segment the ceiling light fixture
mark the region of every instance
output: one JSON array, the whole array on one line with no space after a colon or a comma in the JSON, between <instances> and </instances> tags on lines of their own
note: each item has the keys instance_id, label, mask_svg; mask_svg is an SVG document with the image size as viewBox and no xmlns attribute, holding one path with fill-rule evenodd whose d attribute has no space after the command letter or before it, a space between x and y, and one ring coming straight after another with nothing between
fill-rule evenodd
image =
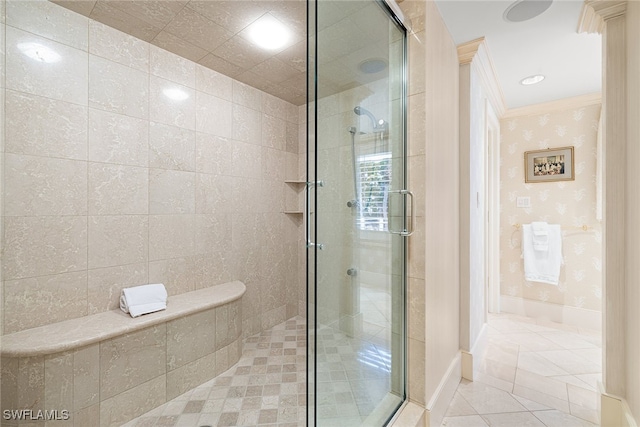
<instances>
[{"instance_id":1,"label":"ceiling light fixture","mask_svg":"<svg viewBox=\"0 0 640 427\"><path fill-rule=\"evenodd\" d=\"M508 22L523 22L534 18L540 15L548 9L552 4L554 0L518 0L509 6L505 11L503 15L503 19Z\"/></svg>"},{"instance_id":2,"label":"ceiling light fixture","mask_svg":"<svg viewBox=\"0 0 640 427\"><path fill-rule=\"evenodd\" d=\"M291 38L291 34L288 28L280 21L267 12L260 18L255 21L247 28L249 36L254 43L266 50L275 50L283 47L288 43Z\"/></svg>"},{"instance_id":3,"label":"ceiling light fixture","mask_svg":"<svg viewBox=\"0 0 640 427\"><path fill-rule=\"evenodd\" d=\"M538 83L544 80L546 76L542 75L538 74L539 75L533 75L525 78L520 81L520 84L527 86L528 85L533 85Z\"/></svg>"},{"instance_id":4,"label":"ceiling light fixture","mask_svg":"<svg viewBox=\"0 0 640 427\"><path fill-rule=\"evenodd\" d=\"M374 74L382 71L387 68L387 63L384 59L376 58L372 58L365 60L358 65L358 69L363 73L368 74Z\"/></svg>"},{"instance_id":5,"label":"ceiling light fixture","mask_svg":"<svg viewBox=\"0 0 640 427\"><path fill-rule=\"evenodd\" d=\"M163 94L170 99L177 101L181 101L185 100L189 98L189 94L183 90L176 88L167 88L163 90Z\"/></svg>"},{"instance_id":6,"label":"ceiling light fixture","mask_svg":"<svg viewBox=\"0 0 640 427\"><path fill-rule=\"evenodd\" d=\"M28 57L34 60L41 62L48 63L53 63L58 62L63 58L57 52L50 48L44 45L38 43L32 42L26 42L20 43L17 46L20 51Z\"/></svg>"}]
</instances>

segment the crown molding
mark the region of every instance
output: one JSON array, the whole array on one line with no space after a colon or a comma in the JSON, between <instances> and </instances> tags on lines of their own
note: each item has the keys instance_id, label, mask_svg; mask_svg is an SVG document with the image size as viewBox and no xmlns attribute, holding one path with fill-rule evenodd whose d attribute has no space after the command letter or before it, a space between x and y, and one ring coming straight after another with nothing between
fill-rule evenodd
<instances>
[{"instance_id":1,"label":"crown molding","mask_svg":"<svg viewBox=\"0 0 640 427\"><path fill-rule=\"evenodd\" d=\"M578 22L577 33L595 33L602 34L604 27L604 21L600 15L596 13L594 9L585 1L582 6L581 11Z\"/></svg>"},{"instance_id":2,"label":"crown molding","mask_svg":"<svg viewBox=\"0 0 640 427\"><path fill-rule=\"evenodd\" d=\"M482 37L459 45L458 44L457 48L459 63L461 65L463 65L471 63L477 52L480 46L485 42L485 38Z\"/></svg>"},{"instance_id":3,"label":"crown molding","mask_svg":"<svg viewBox=\"0 0 640 427\"><path fill-rule=\"evenodd\" d=\"M602 34L605 26L605 21L616 17L623 16L626 12L627 0L584 0L580 15L578 22L577 32L596 33Z\"/></svg>"},{"instance_id":4,"label":"crown molding","mask_svg":"<svg viewBox=\"0 0 640 427\"><path fill-rule=\"evenodd\" d=\"M627 0L585 0L585 4L589 5L604 21L617 17L624 15L626 12L627 4Z\"/></svg>"},{"instance_id":5,"label":"crown molding","mask_svg":"<svg viewBox=\"0 0 640 427\"><path fill-rule=\"evenodd\" d=\"M542 114L554 111L558 111L574 109L602 103L602 94L598 92L554 101L526 106L507 110L501 118L504 119Z\"/></svg>"},{"instance_id":6,"label":"crown molding","mask_svg":"<svg viewBox=\"0 0 640 427\"><path fill-rule=\"evenodd\" d=\"M504 97L491 57L487 42L484 37L482 37L462 44L457 47L460 66L469 65L473 67L480 77L484 86L487 90L487 95L498 117L501 117L506 108Z\"/></svg>"}]
</instances>

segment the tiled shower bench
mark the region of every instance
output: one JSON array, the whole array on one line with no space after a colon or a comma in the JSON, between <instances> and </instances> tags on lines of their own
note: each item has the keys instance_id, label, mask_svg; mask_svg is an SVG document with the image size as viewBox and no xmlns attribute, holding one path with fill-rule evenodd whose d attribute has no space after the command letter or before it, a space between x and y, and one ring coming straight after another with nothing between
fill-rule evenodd
<instances>
[{"instance_id":1,"label":"tiled shower bench","mask_svg":"<svg viewBox=\"0 0 640 427\"><path fill-rule=\"evenodd\" d=\"M118 309L22 331L0 337L1 369L1 409L0 426L45 425L44 421L14 421L5 419L5 410L32 410L30 418L37 417L39 410L50 411L47 415L65 419L64 411L68 411L68 420L50 421L46 425L85 427L98 426L118 426L215 377L237 362L242 354L242 324L241 299L247 289L242 282L236 281L169 297L166 310L133 318Z\"/></svg>"}]
</instances>

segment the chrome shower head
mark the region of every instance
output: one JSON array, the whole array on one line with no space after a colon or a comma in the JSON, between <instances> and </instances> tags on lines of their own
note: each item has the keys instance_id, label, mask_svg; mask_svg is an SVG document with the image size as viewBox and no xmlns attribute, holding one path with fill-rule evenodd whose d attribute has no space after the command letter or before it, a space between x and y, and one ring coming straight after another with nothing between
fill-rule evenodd
<instances>
[{"instance_id":1,"label":"chrome shower head","mask_svg":"<svg viewBox=\"0 0 640 427\"><path fill-rule=\"evenodd\" d=\"M374 131L375 130L380 130L385 128L386 124L387 123L383 120L377 120L373 114L369 111L363 107L357 105L354 109L354 113L360 116L364 115L368 116L372 123Z\"/></svg>"}]
</instances>

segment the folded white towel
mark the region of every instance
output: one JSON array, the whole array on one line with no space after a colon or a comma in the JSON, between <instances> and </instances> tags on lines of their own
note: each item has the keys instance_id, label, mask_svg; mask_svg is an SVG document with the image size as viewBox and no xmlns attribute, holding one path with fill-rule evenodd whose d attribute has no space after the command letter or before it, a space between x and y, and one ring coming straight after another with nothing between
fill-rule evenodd
<instances>
[{"instance_id":1,"label":"folded white towel","mask_svg":"<svg viewBox=\"0 0 640 427\"><path fill-rule=\"evenodd\" d=\"M126 313L129 313L132 317L136 317L145 314L166 309L167 301L167 293L163 284L150 284L123 289L120 299L120 309Z\"/></svg>"},{"instance_id":2,"label":"folded white towel","mask_svg":"<svg viewBox=\"0 0 640 427\"><path fill-rule=\"evenodd\" d=\"M545 222L532 222L531 225L534 235L548 235L548 229L549 225Z\"/></svg>"},{"instance_id":3,"label":"folded white towel","mask_svg":"<svg viewBox=\"0 0 640 427\"><path fill-rule=\"evenodd\" d=\"M532 233L533 249L537 251L547 252L549 249L549 241L548 237L549 231L549 225L545 222L532 222L531 225Z\"/></svg>"},{"instance_id":4,"label":"folded white towel","mask_svg":"<svg viewBox=\"0 0 640 427\"><path fill-rule=\"evenodd\" d=\"M522 225L522 250L524 261L525 280L529 281L546 283L554 285L558 285L561 266L563 264L562 249L562 237L560 225L548 225L547 246L547 250L536 250L533 241L534 234L531 225Z\"/></svg>"}]
</instances>

